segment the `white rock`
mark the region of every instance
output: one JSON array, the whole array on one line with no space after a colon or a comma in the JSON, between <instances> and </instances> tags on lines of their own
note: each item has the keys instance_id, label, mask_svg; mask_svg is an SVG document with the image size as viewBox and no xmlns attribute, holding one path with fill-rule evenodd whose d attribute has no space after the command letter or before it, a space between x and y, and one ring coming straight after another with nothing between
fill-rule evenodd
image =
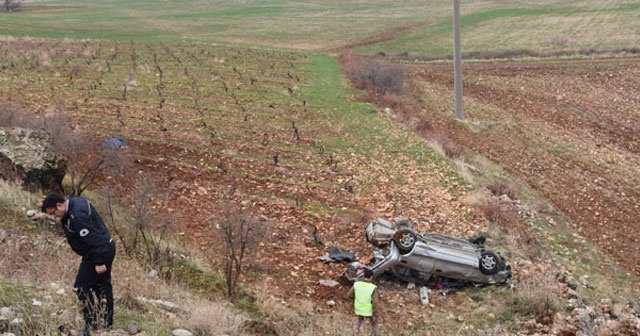
<instances>
[{"instance_id":1,"label":"white rock","mask_svg":"<svg viewBox=\"0 0 640 336\"><path fill-rule=\"evenodd\" d=\"M0 308L0 317L1 317L7 320L14 318L15 316L13 309L12 309L8 307L4 307Z\"/></svg>"},{"instance_id":2,"label":"white rock","mask_svg":"<svg viewBox=\"0 0 640 336\"><path fill-rule=\"evenodd\" d=\"M183 329L176 329L172 331L172 336L193 336L193 335L190 331Z\"/></svg>"}]
</instances>

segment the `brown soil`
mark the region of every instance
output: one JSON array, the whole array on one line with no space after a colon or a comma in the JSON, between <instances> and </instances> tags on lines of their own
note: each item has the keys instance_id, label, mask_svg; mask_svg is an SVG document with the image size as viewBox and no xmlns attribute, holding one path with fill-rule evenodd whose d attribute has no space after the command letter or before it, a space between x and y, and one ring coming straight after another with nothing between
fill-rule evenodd
<instances>
[{"instance_id":1,"label":"brown soil","mask_svg":"<svg viewBox=\"0 0 640 336\"><path fill-rule=\"evenodd\" d=\"M267 122L257 125L251 118L263 109L254 108L238 129L238 141L184 131L197 124L182 122L194 118L192 106L169 105L161 112L170 118L168 133L156 130L164 125L149 95L143 105L134 98L121 102L124 113L96 95L94 100L76 96L67 104L70 111L77 113L82 127L112 130L126 120L128 133L149 133L144 142L128 139L134 163L126 175L100 181L101 186L120 182L119 196L124 205L134 204L139 176L152 175L169 199L158 198L153 206L171 213L178 236L207 254L214 268L219 266L224 245L217 223L225 218L225 211L239 203L251 212L250 217L260 221L259 249L250 261L254 277L247 280L284 299L303 299L315 302L316 312L351 311L350 302L342 299L348 287L331 288L318 285L320 279L337 279L346 267L341 263L324 264L316 258L327 254L331 246L356 253L358 259L372 252L363 237L364 226L371 217L404 217L412 220L417 229L464 237L487 228L487 219L470 214L466 191L453 177L453 169L427 159L423 163L383 149L377 158L355 155L337 156L339 170L323 162L334 160L329 154L311 151L320 146L305 134L301 143L292 137L290 129L279 129ZM541 213L559 213L570 218L577 233L599 245L617 262L640 276L638 230L640 214L640 63L637 59L523 63L496 62L464 63L465 122L453 121L453 70L450 64L407 65L406 72L410 82L403 97L369 94L369 99L381 108L391 107L399 119L421 136L484 155L549 200L553 206L536 208ZM417 293L400 290L402 283L385 281L381 295L386 304L407 308L387 311L387 323L392 324L398 315L421 310ZM15 95L10 89L2 95L46 114L53 85ZM412 316L422 321L440 308L465 299L461 296L433 298L436 309ZM302 117L303 106L264 107L268 114ZM263 135L272 134L280 144L279 163L264 160L274 153ZM467 153L468 162L477 172L486 169ZM149 118L155 121L155 128L136 126ZM225 126L242 119L211 120ZM338 137L346 137L347 130L328 129ZM399 170L406 183L392 181ZM312 164L287 164L287 158ZM35 83L25 80L19 83L22 89ZM325 303L333 299L337 308L329 309ZM306 211L319 204L324 211ZM369 185L369 193L360 192L363 184ZM233 98L221 96L220 105ZM390 136L406 137L404 130ZM514 266L514 278L521 270ZM440 314L449 316L445 308Z\"/></svg>"},{"instance_id":2,"label":"brown soil","mask_svg":"<svg viewBox=\"0 0 640 336\"><path fill-rule=\"evenodd\" d=\"M411 88L403 100L413 102L400 113L401 119L414 128L427 129L426 136L433 132L444 133L457 144L481 154L496 163L513 176L544 195L553 205L555 209L570 218L576 230L607 251L616 262L640 276L640 267L636 261L640 256L639 232L640 218L640 66L638 59L615 60L521 63L491 62L465 64L463 68L463 87L466 115L464 123L453 122L453 104L432 104L427 97L453 99L453 70L451 64L439 64L407 67L412 83Z\"/></svg>"},{"instance_id":3,"label":"brown soil","mask_svg":"<svg viewBox=\"0 0 640 336\"><path fill-rule=\"evenodd\" d=\"M519 64L502 62L467 64L464 69L464 90L467 116L464 123L454 122L450 102L436 101L452 95L452 67L445 64L410 66L406 68L412 84L399 103L397 97L391 97L399 119L426 137L445 136L459 146L486 156L510 174L541 193L553 204L553 208L536 210L566 215L571 219L577 232L591 240L608 252L614 261L640 275L638 238L640 179L639 169L640 104L640 67L635 59L607 61L553 62ZM417 199L411 190L387 190L369 197L311 187L301 190L272 179L273 174L315 176L335 183L346 177L330 170L293 172L291 167L238 160L225 162L226 169L253 171L241 179L221 170L203 169L150 159L138 161L141 170L154 172L165 177L163 186L170 195L177 195L168 205L179 213L180 225L186 239L210 254L213 263L218 263L221 245L219 233L211 230L212 224L224 216L225 202L245 204L262 221L265 230L252 267L260 276L252 281L266 288L278 288L272 293L317 302L317 312L350 311L350 302L342 299L348 287L331 288L318 285L318 279L337 279L346 266L340 263L322 264L316 257L328 254L329 246L336 246L345 251L355 251L358 258L371 254L362 237L364 224L372 215L390 216L398 214L395 210L375 211L392 203L405 205L407 218L418 218L421 211L437 211L443 219L429 227L418 227L456 236L463 236L487 224L481 219L454 217L461 202L455 199L440 200L426 199L425 204L415 205ZM320 218L308 218L301 204L271 203L247 194L251 191L286 195L299 194L302 202L315 202L357 210L348 215L331 214ZM141 158L181 157L193 163L202 153L150 143L132 143ZM383 302L419 310L419 297L407 296L400 283L383 282ZM432 304L444 307L455 303L455 298L433 297ZM383 107L390 103L389 97L370 95L371 101ZM400 311L385 312L387 322L405 314ZM326 308L325 302L336 301L336 308ZM252 151L245 147L236 150Z\"/></svg>"},{"instance_id":4,"label":"brown soil","mask_svg":"<svg viewBox=\"0 0 640 336\"><path fill-rule=\"evenodd\" d=\"M35 11L44 11L59 10L63 10L80 9L85 7L87 6L54 6L42 5L38 5L28 4L30 5L25 5L21 6L20 11L30 11L28 12Z\"/></svg>"}]
</instances>

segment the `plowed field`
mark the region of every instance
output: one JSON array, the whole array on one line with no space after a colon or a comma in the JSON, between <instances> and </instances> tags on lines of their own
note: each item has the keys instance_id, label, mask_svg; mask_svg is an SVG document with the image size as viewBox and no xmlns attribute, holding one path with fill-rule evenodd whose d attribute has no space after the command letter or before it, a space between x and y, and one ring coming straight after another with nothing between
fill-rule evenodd
<instances>
[{"instance_id":1,"label":"plowed field","mask_svg":"<svg viewBox=\"0 0 640 336\"><path fill-rule=\"evenodd\" d=\"M429 129L443 131L459 145L486 156L532 188L540 192L553 203L554 210L571 218L575 229L608 252L614 260L640 275L640 267L637 262L640 255L640 64L637 59L617 60L516 63L498 62L472 63L463 65L465 113L465 122L453 122L453 70L451 65L432 65L410 66L409 73L413 83L410 94L413 106L402 113L401 119L415 126L416 118Z\"/></svg>"}]
</instances>

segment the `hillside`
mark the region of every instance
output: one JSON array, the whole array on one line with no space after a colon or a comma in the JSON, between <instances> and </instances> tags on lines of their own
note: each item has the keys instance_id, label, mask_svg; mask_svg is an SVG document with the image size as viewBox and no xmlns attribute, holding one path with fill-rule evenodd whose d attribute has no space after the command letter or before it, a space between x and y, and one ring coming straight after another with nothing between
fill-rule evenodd
<instances>
[{"instance_id":1,"label":"hillside","mask_svg":"<svg viewBox=\"0 0 640 336\"><path fill-rule=\"evenodd\" d=\"M396 118L410 120L411 110L398 102L384 113L385 100L376 107L348 101L367 97L347 88L336 65L328 57L268 50L181 45L30 40L6 40L13 47L5 49L3 100L15 107L3 111L33 111L32 125L54 125L53 120L71 115L75 130L90 130L94 143L114 135L128 140L132 164L123 172L102 177L94 187L98 194L118 195L120 205L134 204L149 181L155 186L151 198L158 215L172 221L156 220L156 229L170 228L170 240L194 247L214 270L219 268L223 245L219 226L234 207L240 205L260 224L259 240L249 262L249 272L243 282L257 294L248 294L283 307L298 306L287 320L254 306L268 329L280 334L298 334L335 326L320 322L331 316L348 316L351 304L343 298L347 287L324 288L318 281L338 278L345 264L323 264L318 260L332 245L363 257L372 254L361 234L372 217L408 217L417 228L464 238L479 232L489 235L489 245L504 254L514 269L514 287L468 288L453 296L434 297L429 308L421 306L415 292L407 291L401 282L380 278L385 310L383 314L385 332L400 335L422 332L435 334L461 328L468 334L509 333L519 330L571 330L570 297L592 306L601 300L624 305L637 294L633 276L613 263L593 265L586 261L607 259L555 209L555 204L533 197L535 190L522 186L520 205L502 204L482 190L483 178L495 181L496 176L511 179L487 161L451 162L434 148L447 152L448 121L435 118L427 124L412 124L424 136L439 133L440 146L432 147L406 127L397 124ZM212 298L221 298L221 286L199 283L198 292ZM432 111L446 111L448 106L434 95ZM299 325L299 318L311 314L319 317L310 325ZM116 271L116 288L129 278ZM117 225L130 225L126 216ZM163 269L164 276L176 273L170 269ZM399 319L407 323L399 325L390 322ZM492 319L480 318L491 312Z\"/></svg>"},{"instance_id":2,"label":"hillside","mask_svg":"<svg viewBox=\"0 0 640 336\"><path fill-rule=\"evenodd\" d=\"M637 58L625 59L568 61L504 64L489 62L465 66L465 98L469 111L465 124L457 125L447 122L446 108L440 107L437 114L424 110L417 112L421 121L439 130L445 129L454 142L483 155L543 195L553 206L551 214L563 214L569 218L576 233L595 243L626 269L640 276L640 268L633 260L640 255L640 236L637 231L640 220L640 115L637 110L640 103ZM431 90L446 92L452 85L449 66L412 67L412 75L417 79L414 94L417 102L434 104L427 94ZM415 118L414 114L404 118Z\"/></svg>"},{"instance_id":3,"label":"hillside","mask_svg":"<svg viewBox=\"0 0 640 336\"><path fill-rule=\"evenodd\" d=\"M100 158L99 143L116 136L129 144L85 193L108 218L119 244L114 274L117 330L139 325L142 335L164 335L183 327L198 335L340 335L351 333L351 303L344 298L348 285L324 286L321 280L339 280L347 264L320 262L332 247L355 252L358 259L369 257L373 251L362 235L371 218L409 218L416 229L465 238L480 232L488 237L487 247L503 254L513 269L513 281L507 286L448 288L432 292L427 306L421 304L418 291L387 275L376 280L381 289L383 335L635 335L640 332L639 257L640 190L639 125L640 89L637 42L640 7L621 0L533 3L473 0L463 5L465 121L453 120L453 70L447 59L450 52L450 1L301 2L285 1L169 1L155 8L142 1L63 1L26 2L22 13L0 13L0 126L49 130L72 159L66 184ZM78 313L71 285L77 263L54 224L26 216L42 195L26 193L12 183L0 183L0 303L0 308L10 307L27 317L20 328L0 318L0 333L55 335L58 323L77 323ZM228 299L224 277L226 227L245 223L253 229L236 295ZM141 232L153 237L138 250L131 248L132 238ZM393 91L366 81L377 76L391 80Z\"/></svg>"}]
</instances>

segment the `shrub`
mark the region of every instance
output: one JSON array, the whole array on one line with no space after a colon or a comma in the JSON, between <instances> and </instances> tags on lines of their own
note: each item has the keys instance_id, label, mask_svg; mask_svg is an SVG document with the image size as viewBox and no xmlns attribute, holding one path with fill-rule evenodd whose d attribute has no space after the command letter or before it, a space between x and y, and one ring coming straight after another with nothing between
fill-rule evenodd
<instances>
[{"instance_id":1,"label":"shrub","mask_svg":"<svg viewBox=\"0 0 640 336\"><path fill-rule=\"evenodd\" d=\"M258 232L259 226L258 220L251 217L245 209L230 205L227 209L219 224L222 231L225 245L223 268L223 273L227 289L227 294L230 299L236 296L236 288L243 273L245 268L244 264L251 256L255 252L256 240L260 236Z\"/></svg>"},{"instance_id":2,"label":"shrub","mask_svg":"<svg viewBox=\"0 0 640 336\"><path fill-rule=\"evenodd\" d=\"M372 89L377 92L382 93L392 93L400 96L404 90L404 84L406 76L402 65L385 63L377 58L373 57L363 58L365 59L357 58L345 63L347 75L356 86L361 89Z\"/></svg>"},{"instance_id":3,"label":"shrub","mask_svg":"<svg viewBox=\"0 0 640 336\"><path fill-rule=\"evenodd\" d=\"M521 281L513 298L512 306L515 312L522 315L535 318L537 322L547 325L552 324L555 313L559 311L561 306L561 297L557 291L557 281L550 272L540 272L537 277L528 278Z\"/></svg>"},{"instance_id":4,"label":"shrub","mask_svg":"<svg viewBox=\"0 0 640 336\"><path fill-rule=\"evenodd\" d=\"M442 154L451 159L464 159L464 149L450 138L443 133L439 132L436 132L430 135L430 141L441 150Z\"/></svg>"},{"instance_id":5,"label":"shrub","mask_svg":"<svg viewBox=\"0 0 640 336\"><path fill-rule=\"evenodd\" d=\"M501 227L508 228L515 227L519 223L520 219L516 211L509 205L500 203L497 199L491 198L485 198L475 205L475 212L482 216L491 222L496 224Z\"/></svg>"},{"instance_id":6,"label":"shrub","mask_svg":"<svg viewBox=\"0 0 640 336\"><path fill-rule=\"evenodd\" d=\"M500 196L504 195L508 197L513 200L517 199L518 190L518 186L512 181L505 178L501 178L496 180L488 186L488 188L494 196L500 197Z\"/></svg>"}]
</instances>

